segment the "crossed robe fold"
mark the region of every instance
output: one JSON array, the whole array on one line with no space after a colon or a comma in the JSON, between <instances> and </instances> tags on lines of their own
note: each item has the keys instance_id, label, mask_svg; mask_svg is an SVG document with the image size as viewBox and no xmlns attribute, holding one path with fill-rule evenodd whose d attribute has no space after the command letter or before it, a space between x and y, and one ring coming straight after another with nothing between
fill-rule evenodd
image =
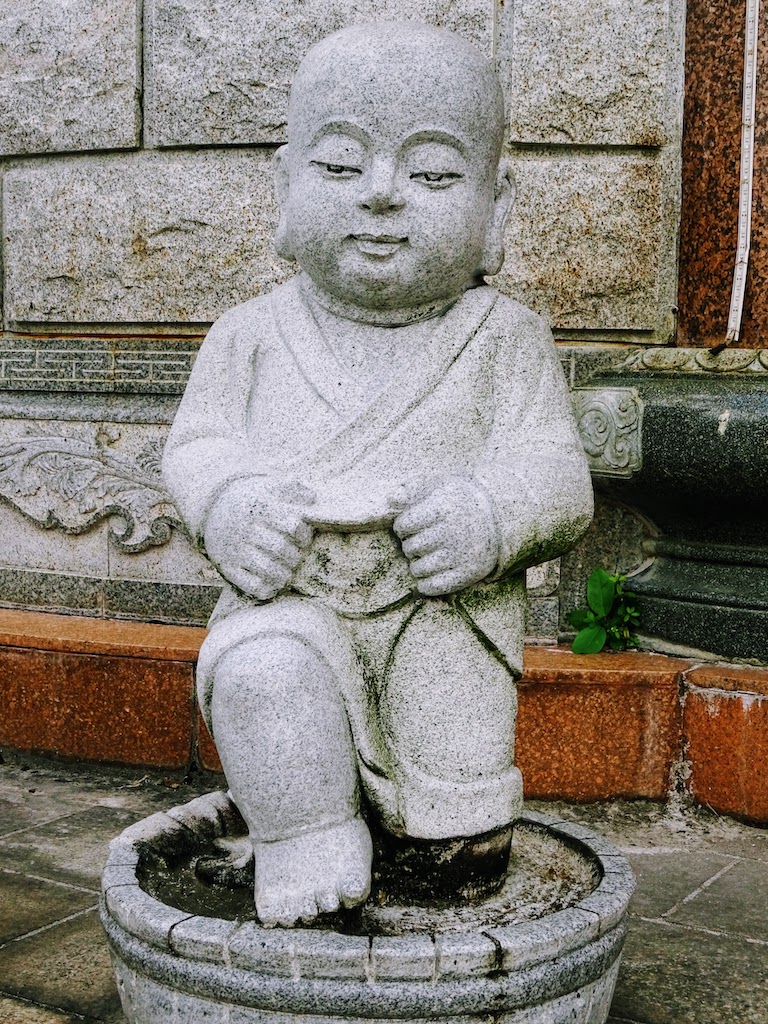
<instances>
[{"instance_id":1,"label":"crossed robe fold","mask_svg":"<svg viewBox=\"0 0 768 1024\"><path fill-rule=\"evenodd\" d=\"M499 562L492 576L460 596L471 619L517 673L522 669L522 646L519 623L524 596L519 575L527 566L555 557L574 543L592 517L592 489L586 462L572 416L565 382L549 329L541 318L487 286L470 290L439 319L424 346L396 369L386 387L372 398L365 394L322 336L300 287L300 275L269 294L232 309L214 325L202 347L166 445L163 467L167 484L189 528L202 545L207 511L231 482L250 477L256 490L289 497L298 483L315 493L315 501L302 510L318 531L315 545L334 547L336 573L347 600L335 604L342 613L367 614L403 598L416 587L392 532L390 499L402 481L420 474L460 474L471 476L490 498L499 531ZM370 538L355 538L354 533L375 533L372 566L378 579L373 593L353 585ZM308 590L306 564L295 574L298 592L322 597L323 580ZM223 606L232 608L245 599L224 593ZM337 542L342 535L350 557L345 560Z\"/></svg>"},{"instance_id":2,"label":"crossed robe fold","mask_svg":"<svg viewBox=\"0 0 768 1024\"><path fill-rule=\"evenodd\" d=\"M442 650L457 652L449 667L478 679L485 673L477 659L490 659L487 677L496 694L484 718L498 717L498 732L514 733L514 686L497 677L501 664L513 679L521 673L525 607L524 568L566 551L585 529L592 515L592 487L556 351L544 320L486 285L470 290L434 322L425 340L398 363L386 385L371 395L347 368L319 327L298 276L269 295L234 308L216 323L202 346L165 448L164 478L189 528L202 547L209 510L233 482L248 479L257 495L295 502L316 533L285 593L268 603L252 600L227 585L214 613L197 670L202 709L211 729L210 702L216 665L229 650L260 635L291 635L312 647L340 681L357 750L363 785L386 822L409 833L408 817L436 837L447 814L454 834L476 834L508 822L519 810L521 788L510 750L471 784L458 785L421 771L395 736L383 737L381 729L409 729L385 703L396 687L392 673L419 673L419 643L439 661ZM404 481L417 477L453 475L468 477L487 495L497 524L499 560L490 578L447 598L420 598L392 525L396 514L390 501ZM389 788L394 777L402 790L399 810ZM483 711L467 729L481 738ZM365 671L379 676L371 687ZM465 669L457 664L468 650Z\"/></svg>"}]
</instances>

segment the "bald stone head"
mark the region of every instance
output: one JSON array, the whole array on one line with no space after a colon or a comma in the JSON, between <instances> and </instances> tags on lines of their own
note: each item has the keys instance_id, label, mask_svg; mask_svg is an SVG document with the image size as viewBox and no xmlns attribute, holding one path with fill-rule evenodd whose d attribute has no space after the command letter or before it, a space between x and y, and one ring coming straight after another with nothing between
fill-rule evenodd
<instances>
[{"instance_id":1,"label":"bald stone head","mask_svg":"<svg viewBox=\"0 0 768 1024\"><path fill-rule=\"evenodd\" d=\"M416 23L381 23L349 27L324 39L310 50L295 75L289 104L288 145L278 152L276 174L281 216L276 242L280 254L298 261L320 291L352 318L367 319L366 312L403 313L403 323L430 308L443 309L481 274L498 272L503 258L502 233L513 190L506 166L499 166L504 130L504 105L499 80L485 58L459 35Z\"/></svg>"}]
</instances>

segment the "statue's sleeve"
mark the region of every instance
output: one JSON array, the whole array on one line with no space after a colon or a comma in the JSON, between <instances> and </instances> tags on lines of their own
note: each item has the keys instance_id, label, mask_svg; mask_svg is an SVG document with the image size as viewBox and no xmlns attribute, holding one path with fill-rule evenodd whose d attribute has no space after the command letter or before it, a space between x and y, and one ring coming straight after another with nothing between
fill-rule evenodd
<instances>
[{"instance_id":1,"label":"statue's sleeve","mask_svg":"<svg viewBox=\"0 0 768 1024\"><path fill-rule=\"evenodd\" d=\"M500 534L500 551L497 576L556 557L572 546L585 531L593 516L593 491L588 467L571 409L570 398L551 332L543 319L527 311L515 335L500 335L494 374L494 423L475 475L491 498Z\"/></svg>"},{"instance_id":2,"label":"statue's sleeve","mask_svg":"<svg viewBox=\"0 0 768 1024\"><path fill-rule=\"evenodd\" d=\"M163 459L163 473L166 485L194 539L200 542L208 513L217 496L236 480L264 475L259 468L253 443L246 433L247 414L256 345L246 341L253 331L244 329L242 306L226 314L214 324L201 347L166 443Z\"/></svg>"}]
</instances>

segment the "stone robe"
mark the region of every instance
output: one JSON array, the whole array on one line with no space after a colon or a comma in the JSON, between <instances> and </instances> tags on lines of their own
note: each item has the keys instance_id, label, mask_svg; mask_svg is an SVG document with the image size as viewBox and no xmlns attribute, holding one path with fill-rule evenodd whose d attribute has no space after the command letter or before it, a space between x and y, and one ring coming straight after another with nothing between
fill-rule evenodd
<instances>
[{"instance_id":1,"label":"stone robe","mask_svg":"<svg viewBox=\"0 0 768 1024\"><path fill-rule=\"evenodd\" d=\"M227 313L213 327L201 349L165 449L164 478L190 530L202 547L207 513L229 483L247 478L266 493L286 500L309 489L316 497L303 512L317 532L287 591L270 602L257 602L227 586L213 616L197 669L201 705L211 728L209 708L216 667L224 653L267 632L302 639L329 666L343 695L364 789L391 830L432 838L476 834L506 824L519 813L522 782L512 763L516 700L513 681L521 673L525 606L524 569L569 549L592 517L591 483L551 333L542 318L487 286L472 289L435 321L426 341L396 367L387 385L375 396L365 393L322 335L298 278ZM446 598L420 598L392 526L390 499L403 480L422 474L470 476L490 499L498 526L499 560L490 578Z\"/></svg>"}]
</instances>

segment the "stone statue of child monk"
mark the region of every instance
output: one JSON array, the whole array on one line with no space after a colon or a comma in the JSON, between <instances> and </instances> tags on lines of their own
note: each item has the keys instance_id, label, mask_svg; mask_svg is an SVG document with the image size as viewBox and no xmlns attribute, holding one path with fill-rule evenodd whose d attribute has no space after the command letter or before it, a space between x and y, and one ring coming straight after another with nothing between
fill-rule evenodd
<instances>
[{"instance_id":1,"label":"stone statue of child monk","mask_svg":"<svg viewBox=\"0 0 768 1024\"><path fill-rule=\"evenodd\" d=\"M276 250L301 268L291 281L226 313L213 327L200 352L165 450L164 475L189 528L227 583L200 655L198 684L202 707L255 850L255 905L261 924L289 926L367 899L373 846L360 810L360 787L383 827L394 835L431 839L478 836L508 827L521 810L521 777L513 762L517 678L522 665L525 567L556 556L575 542L592 517L591 485L550 331L538 316L483 283L503 261L502 231L514 188L500 157L504 125L501 85L483 57L457 35L416 24L384 23L347 28L318 43L301 64L291 90L287 144L276 155L276 185L280 211Z\"/></svg>"}]
</instances>

